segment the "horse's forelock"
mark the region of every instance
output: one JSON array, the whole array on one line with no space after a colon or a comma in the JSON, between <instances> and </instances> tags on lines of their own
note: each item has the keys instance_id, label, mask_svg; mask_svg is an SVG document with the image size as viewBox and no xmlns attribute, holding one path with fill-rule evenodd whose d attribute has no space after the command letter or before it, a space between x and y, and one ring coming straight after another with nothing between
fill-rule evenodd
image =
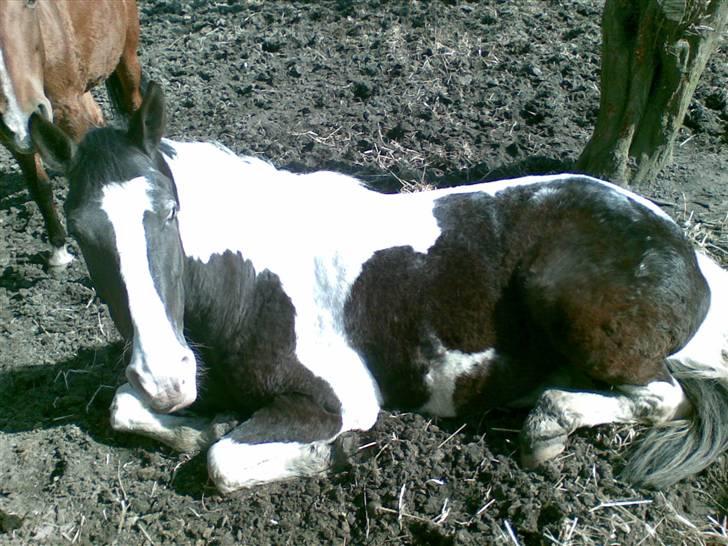
<instances>
[{"instance_id":1,"label":"horse's forelock","mask_svg":"<svg viewBox=\"0 0 728 546\"><path fill-rule=\"evenodd\" d=\"M68 177L71 182L71 193L81 192L75 197L83 199L83 194L97 191L107 183L116 182L121 182L141 176L145 176L151 171L158 171L166 177L171 179L172 174L161 154L157 153L155 158L151 158L130 142L125 132L119 129L109 128L101 128L89 132L79 147L73 162L68 171Z\"/></svg>"}]
</instances>

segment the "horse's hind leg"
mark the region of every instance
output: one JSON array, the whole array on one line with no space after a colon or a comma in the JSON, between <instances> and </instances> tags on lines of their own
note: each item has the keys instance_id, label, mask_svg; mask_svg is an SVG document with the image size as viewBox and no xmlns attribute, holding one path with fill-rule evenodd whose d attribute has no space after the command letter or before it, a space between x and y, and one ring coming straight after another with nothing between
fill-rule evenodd
<instances>
[{"instance_id":1,"label":"horse's hind leg","mask_svg":"<svg viewBox=\"0 0 728 546\"><path fill-rule=\"evenodd\" d=\"M111 425L114 430L133 433L143 435L164 443L177 451L190 453L202 450L227 433L236 423L231 421L211 420L207 418L182 416L169 414L159 414L152 411L141 399L137 392L127 383L117 389L111 408Z\"/></svg>"},{"instance_id":2,"label":"horse's hind leg","mask_svg":"<svg viewBox=\"0 0 728 546\"><path fill-rule=\"evenodd\" d=\"M60 221L54 200L51 184L37 154L22 154L12 151L13 155L18 162L32 198L38 205L44 221L51 249L51 254L48 262L51 267L60 268L71 262L73 258L66 250L66 233Z\"/></svg>"},{"instance_id":3,"label":"horse's hind leg","mask_svg":"<svg viewBox=\"0 0 728 546\"><path fill-rule=\"evenodd\" d=\"M323 472L330 466L332 441L341 431L342 423L341 414L326 409L309 397L296 394L286 394L279 396L211 447L208 453L208 470L211 478L221 492L230 492L244 487L296 477L312 476Z\"/></svg>"},{"instance_id":4,"label":"horse's hind leg","mask_svg":"<svg viewBox=\"0 0 728 546\"><path fill-rule=\"evenodd\" d=\"M140 31L138 17L135 6L129 6L128 11L128 23L124 47L121 57L112 77L107 86L118 86L120 89L113 89L110 94L116 95L111 98L116 107L128 116L138 109L142 101L142 74L137 52Z\"/></svg>"},{"instance_id":5,"label":"horse's hind leg","mask_svg":"<svg viewBox=\"0 0 728 546\"><path fill-rule=\"evenodd\" d=\"M564 450L568 435L582 427L590 427L610 423L643 423L656 425L688 416L690 405L680 385L673 379L669 381L655 381L643 386L626 385L618 387L616 392L577 392L553 389L546 390L541 396L533 410L529 413L521 433L522 464L527 467L534 467L556 456Z\"/></svg>"},{"instance_id":6,"label":"horse's hind leg","mask_svg":"<svg viewBox=\"0 0 728 546\"><path fill-rule=\"evenodd\" d=\"M138 109L142 101L141 80L142 82L141 69L135 50L133 53L125 54L122 58L114 73L114 75L120 88L116 106L125 114L129 116Z\"/></svg>"}]
</instances>

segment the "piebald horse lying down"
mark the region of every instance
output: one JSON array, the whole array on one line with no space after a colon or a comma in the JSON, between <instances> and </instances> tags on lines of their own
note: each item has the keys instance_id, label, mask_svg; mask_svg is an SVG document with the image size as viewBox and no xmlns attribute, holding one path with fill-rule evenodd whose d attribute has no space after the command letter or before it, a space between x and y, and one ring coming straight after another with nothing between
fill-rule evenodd
<instances>
[{"instance_id":1,"label":"piebald horse lying down","mask_svg":"<svg viewBox=\"0 0 728 546\"><path fill-rule=\"evenodd\" d=\"M661 487L703 469L728 446L728 273L691 247L676 224L648 200L605 182L580 175L538 176L414 194L384 195L366 190L358 180L331 172L293 175L252 157L238 157L218 144L163 141L164 101L159 87L153 84L127 131L105 128L92 131L79 146L40 116L32 121L32 134L45 159L64 168L71 183L66 206L69 229L80 246L96 290L109 307L116 326L132 348L126 383L118 389L110 412L113 429L151 436L181 451L208 448L208 469L213 482L224 492L282 479L317 474L329 467L333 440L344 431L372 427L382 406L451 417L494 407L536 402L522 430L522 463L531 468L564 451L568 435L578 428L616 422L655 424L625 472L632 482ZM227 432L210 419L174 414L199 399L210 410L235 414L241 423Z\"/></svg>"}]
</instances>

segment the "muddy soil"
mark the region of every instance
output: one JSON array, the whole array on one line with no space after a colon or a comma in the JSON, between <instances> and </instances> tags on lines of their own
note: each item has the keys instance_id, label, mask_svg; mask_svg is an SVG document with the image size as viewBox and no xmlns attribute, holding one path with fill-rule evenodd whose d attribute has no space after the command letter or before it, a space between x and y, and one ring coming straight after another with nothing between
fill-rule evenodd
<instances>
[{"instance_id":1,"label":"muddy soil","mask_svg":"<svg viewBox=\"0 0 728 546\"><path fill-rule=\"evenodd\" d=\"M80 259L59 277L44 271L45 245L39 212L24 188L17 168L6 153L0 161L0 544L674 544L725 543L728 506L728 463L725 457L695 477L661 492L631 488L617 478L639 429L608 426L575 434L566 453L539 472L526 472L516 463L517 431L525 415L515 412L494 412L463 422L383 411L375 429L343 438L343 456L330 476L269 485L223 498L207 482L204 456L185 458L145 439L111 432L107 413L115 387L123 381L122 346L105 309L97 301ZM333 167L362 177L381 191L399 191L523 173L568 170L588 139L597 111L601 3L590 0L447 2L271 2L140 0L143 36L140 52L147 76L163 84L169 100L169 136L180 139L216 139L235 149L299 171ZM671 165L646 192L685 226L692 238L725 263L728 256L728 91L728 58L726 45L712 59L694 98ZM66 181L55 178L56 196L63 202Z\"/></svg>"}]
</instances>

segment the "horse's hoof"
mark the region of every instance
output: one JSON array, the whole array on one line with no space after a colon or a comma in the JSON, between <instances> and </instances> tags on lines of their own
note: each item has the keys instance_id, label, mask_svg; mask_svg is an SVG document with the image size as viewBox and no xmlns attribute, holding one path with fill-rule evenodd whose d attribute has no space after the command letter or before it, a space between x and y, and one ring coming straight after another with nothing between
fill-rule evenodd
<instances>
[{"instance_id":1,"label":"horse's hoof","mask_svg":"<svg viewBox=\"0 0 728 546\"><path fill-rule=\"evenodd\" d=\"M563 437L542 441L536 445L524 446L521 450L521 465L527 469L533 469L538 467L562 453L565 448L566 435Z\"/></svg>"},{"instance_id":2,"label":"horse's hoof","mask_svg":"<svg viewBox=\"0 0 728 546\"><path fill-rule=\"evenodd\" d=\"M564 451L568 436L565 427L558 420L551 416L538 411L533 411L527 418L520 435L521 455L521 463L523 467L533 469L552 459Z\"/></svg>"}]
</instances>

